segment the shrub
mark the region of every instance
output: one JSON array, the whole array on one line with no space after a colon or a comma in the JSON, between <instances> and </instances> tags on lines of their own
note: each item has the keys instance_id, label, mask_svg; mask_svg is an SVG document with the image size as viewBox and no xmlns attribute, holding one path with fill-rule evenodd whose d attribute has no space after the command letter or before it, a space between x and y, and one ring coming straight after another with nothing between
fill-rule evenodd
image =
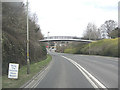
<instances>
[{"instance_id":1,"label":"shrub","mask_svg":"<svg viewBox=\"0 0 120 90\"><path fill-rule=\"evenodd\" d=\"M118 45L118 41L120 38L116 38L114 39L105 39L94 42L88 44L80 45L76 47L72 48L74 49L70 48L64 50L66 51L63 52L68 53L72 53L77 54L75 53L79 54L77 53L82 54L89 54L89 51L91 55L98 55L111 56L118 57L118 48L119 50Z\"/></svg>"},{"instance_id":2,"label":"shrub","mask_svg":"<svg viewBox=\"0 0 120 90\"><path fill-rule=\"evenodd\" d=\"M64 53L69 53L73 54L76 53L76 48L72 48L74 49L66 49L65 48Z\"/></svg>"}]
</instances>

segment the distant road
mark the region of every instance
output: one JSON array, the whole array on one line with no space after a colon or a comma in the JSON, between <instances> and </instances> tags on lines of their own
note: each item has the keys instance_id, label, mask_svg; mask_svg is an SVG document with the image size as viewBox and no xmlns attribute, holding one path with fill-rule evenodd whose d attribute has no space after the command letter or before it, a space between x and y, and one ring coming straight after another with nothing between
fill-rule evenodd
<instances>
[{"instance_id":1,"label":"distant road","mask_svg":"<svg viewBox=\"0 0 120 90\"><path fill-rule=\"evenodd\" d=\"M91 88L100 87L113 88L117 88L118 86L118 60L117 58L96 56L80 55L66 54L62 54L51 52L52 58L53 59L50 65L49 69L41 80L37 83L35 88Z\"/></svg>"}]
</instances>

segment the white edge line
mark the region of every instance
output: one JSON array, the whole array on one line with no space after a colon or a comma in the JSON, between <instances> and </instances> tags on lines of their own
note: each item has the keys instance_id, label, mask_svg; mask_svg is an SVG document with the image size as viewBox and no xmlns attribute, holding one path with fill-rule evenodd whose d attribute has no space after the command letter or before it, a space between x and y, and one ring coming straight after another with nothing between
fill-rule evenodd
<instances>
[{"instance_id":1,"label":"white edge line","mask_svg":"<svg viewBox=\"0 0 120 90\"><path fill-rule=\"evenodd\" d=\"M25 88L29 88L29 87L35 80L33 80L32 82L28 84ZM44 72L44 71L40 73L42 78ZM36 83L32 85L31 88L33 88ZM34 78L36 79L38 77Z\"/></svg>"},{"instance_id":2,"label":"white edge line","mask_svg":"<svg viewBox=\"0 0 120 90\"><path fill-rule=\"evenodd\" d=\"M44 78L48 72L46 70L50 68L48 67L43 74L36 84L34 84L33 88L37 87L38 85Z\"/></svg>"},{"instance_id":3,"label":"white edge line","mask_svg":"<svg viewBox=\"0 0 120 90\"><path fill-rule=\"evenodd\" d=\"M44 72L42 72L40 79L35 82L32 86L31 88L33 88L37 85L36 84L38 85L40 80L41 81L44 77Z\"/></svg>"},{"instance_id":4,"label":"white edge line","mask_svg":"<svg viewBox=\"0 0 120 90\"><path fill-rule=\"evenodd\" d=\"M48 68L44 68L46 69L42 71L35 79L40 75L41 75L40 79L37 81L35 82L37 83L35 83L30 87L28 86L31 84L35 81L35 80L34 80L26 86L24 87L26 88L35 88L42 80L45 76L46 74L46 70L49 69L50 66L46 67Z\"/></svg>"},{"instance_id":5,"label":"white edge line","mask_svg":"<svg viewBox=\"0 0 120 90\"><path fill-rule=\"evenodd\" d=\"M48 68L49 70L49 65L43 72L41 77L40 78L32 87L33 88L37 87L37 86L43 79L46 75L47 73Z\"/></svg>"}]
</instances>

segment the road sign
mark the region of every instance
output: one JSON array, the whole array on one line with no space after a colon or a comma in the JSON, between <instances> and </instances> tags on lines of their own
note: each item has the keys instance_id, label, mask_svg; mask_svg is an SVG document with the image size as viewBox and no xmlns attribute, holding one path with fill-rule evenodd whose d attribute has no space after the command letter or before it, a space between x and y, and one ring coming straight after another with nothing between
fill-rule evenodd
<instances>
[{"instance_id":1,"label":"road sign","mask_svg":"<svg viewBox=\"0 0 120 90\"><path fill-rule=\"evenodd\" d=\"M18 79L18 72L19 64L11 63L9 63L9 69L8 74L8 78L14 79Z\"/></svg>"}]
</instances>

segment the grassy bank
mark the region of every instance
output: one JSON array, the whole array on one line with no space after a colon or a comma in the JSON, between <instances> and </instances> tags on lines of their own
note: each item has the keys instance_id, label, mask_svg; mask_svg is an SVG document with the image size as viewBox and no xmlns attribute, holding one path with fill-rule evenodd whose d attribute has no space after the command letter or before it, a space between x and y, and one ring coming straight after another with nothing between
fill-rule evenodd
<instances>
[{"instance_id":1,"label":"grassy bank","mask_svg":"<svg viewBox=\"0 0 120 90\"><path fill-rule=\"evenodd\" d=\"M118 57L118 39L120 38L116 38L114 39L105 39L90 43L91 44L80 45L76 47L71 48L73 49L69 48L65 49L64 52L66 53L81 54L89 54L89 50L91 55L96 55L109 56Z\"/></svg>"},{"instance_id":2,"label":"grassy bank","mask_svg":"<svg viewBox=\"0 0 120 90\"><path fill-rule=\"evenodd\" d=\"M36 63L34 63L30 65L30 73L28 76L26 72L27 70L27 66L23 66L19 71L19 78L16 80L9 79L8 80L7 75L2 77L2 88L18 88L28 81L29 80L35 75L39 72L41 72L39 71L43 69L43 66L44 68L47 64L48 66L48 62L49 64L52 59L53 58L49 55L47 55L47 59Z\"/></svg>"}]
</instances>

